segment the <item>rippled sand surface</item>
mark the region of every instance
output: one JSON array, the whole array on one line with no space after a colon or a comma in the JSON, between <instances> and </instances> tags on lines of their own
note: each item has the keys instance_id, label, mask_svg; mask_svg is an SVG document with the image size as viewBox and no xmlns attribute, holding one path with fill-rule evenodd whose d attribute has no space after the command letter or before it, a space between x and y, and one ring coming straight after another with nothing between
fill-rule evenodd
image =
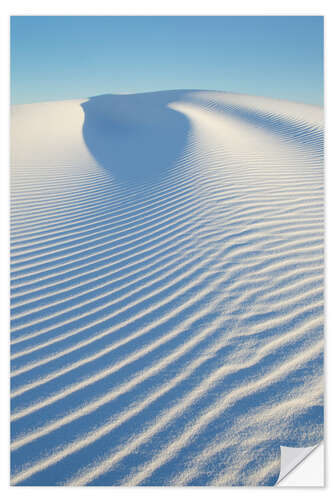
<instances>
[{"instance_id":1,"label":"rippled sand surface","mask_svg":"<svg viewBox=\"0 0 333 500\"><path fill-rule=\"evenodd\" d=\"M11 387L12 485L274 485L280 473L280 446L313 446L323 438L323 111L319 107L258 97L211 91L165 91L145 94L99 96L81 100L14 106L12 111L11 256L12 272Z\"/></svg>"}]
</instances>

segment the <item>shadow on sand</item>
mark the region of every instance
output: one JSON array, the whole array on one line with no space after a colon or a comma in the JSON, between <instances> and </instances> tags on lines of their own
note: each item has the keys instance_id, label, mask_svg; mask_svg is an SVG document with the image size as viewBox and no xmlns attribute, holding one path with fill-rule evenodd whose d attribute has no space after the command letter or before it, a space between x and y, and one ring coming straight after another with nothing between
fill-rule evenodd
<instances>
[{"instance_id":1,"label":"shadow on sand","mask_svg":"<svg viewBox=\"0 0 333 500\"><path fill-rule=\"evenodd\" d=\"M83 136L88 149L101 166L108 170L117 180L131 184L143 182L149 180L153 182L165 174L172 166L183 150L189 129L189 122L184 115L169 108L168 104L176 100L180 100L184 93L183 91L161 91L151 93L120 95L107 94L89 98L87 102L81 104L85 114L83 129Z\"/></svg>"}]
</instances>

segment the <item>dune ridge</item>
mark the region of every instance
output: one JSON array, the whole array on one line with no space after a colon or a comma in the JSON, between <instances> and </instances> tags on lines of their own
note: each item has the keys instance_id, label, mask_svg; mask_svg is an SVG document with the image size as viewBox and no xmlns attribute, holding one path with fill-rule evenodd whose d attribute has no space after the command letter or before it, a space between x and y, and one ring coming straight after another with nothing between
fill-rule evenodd
<instances>
[{"instance_id":1,"label":"dune ridge","mask_svg":"<svg viewBox=\"0 0 333 500\"><path fill-rule=\"evenodd\" d=\"M323 111L319 107L265 98L214 91L181 90L125 95L105 95L80 100L13 106L11 126L11 305L12 309L11 346L11 481L13 485L274 485L280 473L280 446L313 446L323 438Z\"/></svg>"}]
</instances>

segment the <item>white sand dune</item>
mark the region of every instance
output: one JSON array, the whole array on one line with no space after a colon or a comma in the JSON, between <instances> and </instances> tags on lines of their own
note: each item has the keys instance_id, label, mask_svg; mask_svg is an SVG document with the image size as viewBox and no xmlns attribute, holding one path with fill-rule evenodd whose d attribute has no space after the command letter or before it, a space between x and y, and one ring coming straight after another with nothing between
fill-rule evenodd
<instances>
[{"instance_id":1,"label":"white sand dune","mask_svg":"<svg viewBox=\"0 0 333 500\"><path fill-rule=\"evenodd\" d=\"M165 91L142 94L107 95L78 100L13 106L11 124L11 203L12 325L11 355L12 485L274 485L280 473L280 446L310 447L323 438L323 110L317 106L214 91Z\"/></svg>"}]
</instances>

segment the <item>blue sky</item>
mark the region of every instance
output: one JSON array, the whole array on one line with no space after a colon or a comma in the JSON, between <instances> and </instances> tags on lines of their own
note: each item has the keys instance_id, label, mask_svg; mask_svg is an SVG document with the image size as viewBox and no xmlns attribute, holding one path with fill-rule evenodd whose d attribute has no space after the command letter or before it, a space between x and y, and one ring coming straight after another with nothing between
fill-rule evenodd
<instances>
[{"instance_id":1,"label":"blue sky","mask_svg":"<svg viewBox=\"0 0 333 500\"><path fill-rule=\"evenodd\" d=\"M293 100L323 105L323 18L319 16L224 17L101 17L15 16L11 18L11 99L13 104L87 97L105 93L136 92L169 89L203 89L224 90Z\"/></svg>"}]
</instances>

